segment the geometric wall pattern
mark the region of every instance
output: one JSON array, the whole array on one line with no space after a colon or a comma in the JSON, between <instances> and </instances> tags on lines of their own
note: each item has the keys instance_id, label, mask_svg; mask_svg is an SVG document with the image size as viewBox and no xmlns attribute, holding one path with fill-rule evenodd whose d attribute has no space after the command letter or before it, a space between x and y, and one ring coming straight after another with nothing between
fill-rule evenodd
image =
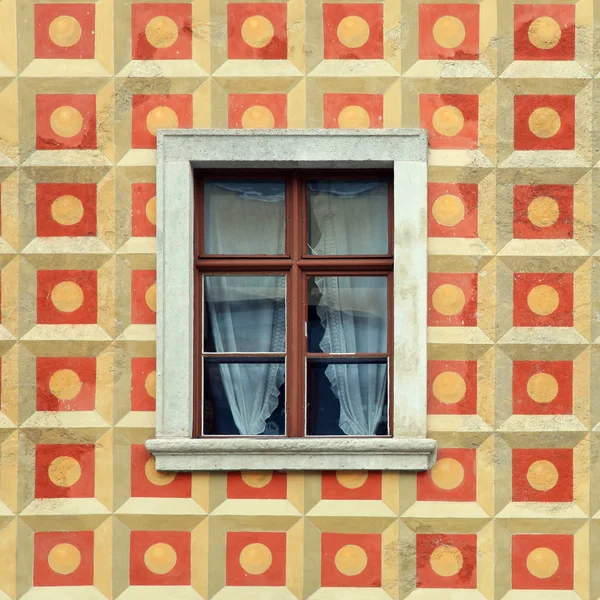
<instances>
[{"instance_id":1,"label":"geometric wall pattern","mask_svg":"<svg viewBox=\"0 0 600 600\"><path fill-rule=\"evenodd\" d=\"M0 599L305 599L600 599L600 464L600 388L593 377L600 366L600 217L594 196L600 184L600 0L378 0L346 1L130 0L0 0L0 300ZM428 429L440 444L439 461L430 473L293 473L159 474L142 443L153 435L155 399L155 134L158 127L204 128L423 127L429 130L429 322Z\"/></svg>"}]
</instances>

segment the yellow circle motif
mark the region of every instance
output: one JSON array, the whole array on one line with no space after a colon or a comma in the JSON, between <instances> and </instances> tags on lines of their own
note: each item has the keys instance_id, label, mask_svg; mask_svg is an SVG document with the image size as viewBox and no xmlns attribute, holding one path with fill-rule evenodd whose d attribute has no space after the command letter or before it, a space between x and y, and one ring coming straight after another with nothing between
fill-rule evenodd
<instances>
[{"instance_id":1,"label":"yellow circle motif","mask_svg":"<svg viewBox=\"0 0 600 600\"><path fill-rule=\"evenodd\" d=\"M57 310L70 313L75 311L81 307L84 301L84 296L83 291L79 285L71 281L64 281L59 283L52 289L51 296L51 301Z\"/></svg>"},{"instance_id":2,"label":"yellow circle motif","mask_svg":"<svg viewBox=\"0 0 600 600\"><path fill-rule=\"evenodd\" d=\"M437 487L443 490L452 490L457 488L464 481L464 469L461 463L455 459L451 458L442 458L434 466L431 472L432 480Z\"/></svg>"},{"instance_id":3,"label":"yellow circle motif","mask_svg":"<svg viewBox=\"0 0 600 600\"><path fill-rule=\"evenodd\" d=\"M264 48L271 42L275 34L274 27L270 20L263 16L259 15L254 15L245 20L241 28L241 34L244 41L253 48Z\"/></svg>"},{"instance_id":4,"label":"yellow circle motif","mask_svg":"<svg viewBox=\"0 0 600 600\"><path fill-rule=\"evenodd\" d=\"M369 474L362 471L336 471L336 478L340 485L347 489L356 489L361 487L366 482Z\"/></svg>"},{"instance_id":5,"label":"yellow circle motif","mask_svg":"<svg viewBox=\"0 0 600 600\"><path fill-rule=\"evenodd\" d=\"M246 472L242 472L241 475L242 481L248 486L257 489L263 488L271 482L274 474L270 471L248 471Z\"/></svg>"},{"instance_id":6,"label":"yellow circle motif","mask_svg":"<svg viewBox=\"0 0 600 600\"><path fill-rule=\"evenodd\" d=\"M61 369L54 372L51 376L49 382L49 388L51 393L58 399L62 401L69 401L75 398L80 393L82 386L81 380L78 374L74 371L70 369Z\"/></svg>"},{"instance_id":7,"label":"yellow circle motif","mask_svg":"<svg viewBox=\"0 0 600 600\"><path fill-rule=\"evenodd\" d=\"M47 558L49 567L56 573L62 575L67 575L73 573L79 566L81 562L81 554L78 548L69 543L60 543L53 547L50 551Z\"/></svg>"},{"instance_id":8,"label":"yellow circle motif","mask_svg":"<svg viewBox=\"0 0 600 600\"><path fill-rule=\"evenodd\" d=\"M146 377L144 382L144 386L146 391L152 398L156 398L156 371L151 371Z\"/></svg>"},{"instance_id":9,"label":"yellow circle motif","mask_svg":"<svg viewBox=\"0 0 600 600\"><path fill-rule=\"evenodd\" d=\"M153 196L147 203L145 209L146 216L148 220L151 224L156 225L156 196Z\"/></svg>"},{"instance_id":10,"label":"yellow circle motif","mask_svg":"<svg viewBox=\"0 0 600 600\"><path fill-rule=\"evenodd\" d=\"M355 105L347 106L341 110L338 116L338 127L343 129L352 128L369 128L371 123L369 113L363 107Z\"/></svg>"},{"instance_id":11,"label":"yellow circle motif","mask_svg":"<svg viewBox=\"0 0 600 600\"><path fill-rule=\"evenodd\" d=\"M179 34L179 30L177 24L170 18L166 16L156 16L149 21L145 28L145 35L149 43L156 48L167 48L171 46L177 41Z\"/></svg>"},{"instance_id":12,"label":"yellow circle motif","mask_svg":"<svg viewBox=\"0 0 600 600\"><path fill-rule=\"evenodd\" d=\"M530 552L526 560L526 566L528 571L537 578L542 579L546 579L553 576L557 571L559 567L559 561L558 557L554 551L545 547L539 547Z\"/></svg>"},{"instance_id":13,"label":"yellow circle motif","mask_svg":"<svg viewBox=\"0 0 600 600\"><path fill-rule=\"evenodd\" d=\"M239 562L244 571L252 575L258 575L267 571L270 567L272 563L272 554L270 549L262 543L251 543L244 547L241 552L239 558Z\"/></svg>"},{"instance_id":14,"label":"yellow circle motif","mask_svg":"<svg viewBox=\"0 0 600 600\"><path fill-rule=\"evenodd\" d=\"M561 118L557 111L549 107L539 107L532 112L529 118L528 124L531 131L537 138L547 139L552 137L557 134L561 127Z\"/></svg>"},{"instance_id":15,"label":"yellow circle motif","mask_svg":"<svg viewBox=\"0 0 600 600\"><path fill-rule=\"evenodd\" d=\"M558 308L560 300L559 295L555 288L548 285L538 285L529 292L527 299L527 303L532 312L541 316L547 316L553 313Z\"/></svg>"},{"instance_id":16,"label":"yellow circle motif","mask_svg":"<svg viewBox=\"0 0 600 600\"><path fill-rule=\"evenodd\" d=\"M438 374L432 385L432 391L434 396L443 404L454 404L460 401L464 398L466 391L466 383L462 376L455 372L448 371Z\"/></svg>"},{"instance_id":17,"label":"yellow circle motif","mask_svg":"<svg viewBox=\"0 0 600 600\"><path fill-rule=\"evenodd\" d=\"M368 23L360 16L353 15L343 18L338 25L337 30L337 36L340 42L345 46L349 48L358 48L363 46L368 41L370 34L370 28Z\"/></svg>"},{"instance_id":18,"label":"yellow circle motif","mask_svg":"<svg viewBox=\"0 0 600 600\"><path fill-rule=\"evenodd\" d=\"M338 550L335 556L335 564L338 571L344 575L349 576L355 576L363 572L367 565L368 559L366 552L359 546L350 544L344 546Z\"/></svg>"},{"instance_id":19,"label":"yellow circle motif","mask_svg":"<svg viewBox=\"0 0 600 600\"><path fill-rule=\"evenodd\" d=\"M150 457L145 465L145 475L149 482L157 486L165 486L171 483L175 478L176 474L168 472L160 472L156 470L154 457Z\"/></svg>"},{"instance_id":20,"label":"yellow circle motif","mask_svg":"<svg viewBox=\"0 0 600 600\"><path fill-rule=\"evenodd\" d=\"M548 16L542 16L534 20L530 25L528 31L528 37L531 43L539 49L546 50L554 48L560 41L562 34L560 25L552 18Z\"/></svg>"},{"instance_id":21,"label":"yellow circle motif","mask_svg":"<svg viewBox=\"0 0 600 600\"><path fill-rule=\"evenodd\" d=\"M177 554L173 547L165 543L156 543L148 548L144 555L144 562L149 571L158 575L163 575L170 572L175 566L177 562Z\"/></svg>"},{"instance_id":22,"label":"yellow circle motif","mask_svg":"<svg viewBox=\"0 0 600 600\"><path fill-rule=\"evenodd\" d=\"M557 380L551 374L545 373L536 373L527 381L527 392L531 399L540 404L546 404L552 402L558 394L559 388Z\"/></svg>"},{"instance_id":23,"label":"yellow circle motif","mask_svg":"<svg viewBox=\"0 0 600 600\"><path fill-rule=\"evenodd\" d=\"M54 44L61 47L70 47L76 44L81 39L82 31L80 23L73 17L69 15L62 15L55 18L51 23L48 30L49 37Z\"/></svg>"},{"instance_id":24,"label":"yellow circle motif","mask_svg":"<svg viewBox=\"0 0 600 600\"><path fill-rule=\"evenodd\" d=\"M441 225L448 227L453 227L462 221L465 215L465 207L461 199L453 195L447 194L438 197L434 202L432 208L432 213L435 220Z\"/></svg>"},{"instance_id":25,"label":"yellow circle motif","mask_svg":"<svg viewBox=\"0 0 600 600\"><path fill-rule=\"evenodd\" d=\"M432 120L433 127L437 133L446 137L453 137L459 134L462 130L464 126L464 117L462 112L455 106L448 105L438 108L433 115Z\"/></svg>"},{"instance_id":26,"label":"yellow circle motif","mask_svg":"<svg viewBox=\"0 0 600 600\"><path fill-rule=\"evenodd\" d=\"M56 486L65 488L70 487L79 481L81 474L81 467L79 463L75 458L68 456L59 456L52 461L48 468L48 476L51 482Z\"/></svg>"},{"instance_id":27,"label":"yellow circle motif","mask_svg":"<svg viewBox=\"0 0 600 600\"><path fill-rule=\"evenodd\" d=\"M448 49L453 49L458 47L465 39L466 33L464 25L462 21L456 17L450 15L446 15L438 19L434 25L433 30L433 37L437 44L443 48Z\"/></svg>"},{"instance_id":28,"label":"yellow circle motif","mask_svg":"<svg viewBox=\"0 0 600 600\"><path fill-rule=\"evenodd\" d=\"M152 135L156 136L157 130L163 128L177 128L179 125L177 114L170 107L160 106L151 110L146 117L146 125L148 130Z\"/></svg>"},{"instance_id":29,"label":"yellow circle motif","mask_svg":"<svg viewBox=\"0 0 600 600\"><path fill-rule=\"evenodd\" d=\"M450 316L455 315L461 312L465 306L466 300L464 293L458 286L451 284L442 284L433 292L432 299L433 306L436 311L445 316Z\"/></svg>"},{"instance_id":30,"label":"yellow circle motif","mask_svg":"<svg viewBox=\"0 0 600 600\"><path fill-rule=\"evenodd\" d=\"M82 219L84 212L83 204L77 197L70 195L64 195L55 199L51 205L51 215L54 221L65 226L70 226L78 223Z\"/></svg>"},{"instance_id":31,"label":"yellow circle motif","mask_svg":"<svg viewBox=\"0 0 600 600\"><path fill-rule=\"evenodd\" d=\"M269 129L274 128L275 124L274 116L271 110L264 106L257 105L247 108L242 117L242 127L245 129Z\"/></svg>"},{"instance_id":32,"label":"yellow circle motif","mask_svg":"<svg viewBox=\"0 0 600 600\"><path fill-rule=\"evenodd\" d=\"M560 212L558 204L553 198L545 196L541 196L533 199L533 200L528 207L528 217L531 223L539 228L543 228L551 226L555 224L559 218Z\"/></svg>"},{"instance_id":33,"label":"yellow circle motif","mask_svg":"<svg viewBox=\"0 0 600 600\"><path fill-rule=\"evenodd\" d=\"M76 136L82 130L83 124L83 118L80 112L75 108L71 106L60 106L53 111L50 118L50 126L54 133L60 137L69 138Z\"/></svg>"},{"instance_id":34,"label":"yellow circle motif","mask_svg":"<svg viewBox=\"0 0 600 600\"><path fill-rule=\"evenodd\" d=\"M154 312L156 312L156 284L152 284L145 292L145 302L148 307Z\"/></svg>"},{"instance_id":35,"label":"yellow circle motif","mask_svg":"<svg viewBox=\"0 0 600 600\"><path fill-rule=\"evenodd\" d=\"M538 491L547 491L555 487L559 478L559 474L555 466L552 462L545 460L540 460L531 464L527 473L527 480L532 488Z\"/></svg>"},{"instance_id":36,"label":"yellow circle motif","mask_svg":"<svg viewBox=\"0 0 600 600\"><path fill-rule=\"evenodd\" d=\"M459 549L453 546L447 546L443 545L435 548L430 557L430 566L436 574L442 577L449 577L457 574L463 568L463 556Z\"/></svg>"}]
</instances>

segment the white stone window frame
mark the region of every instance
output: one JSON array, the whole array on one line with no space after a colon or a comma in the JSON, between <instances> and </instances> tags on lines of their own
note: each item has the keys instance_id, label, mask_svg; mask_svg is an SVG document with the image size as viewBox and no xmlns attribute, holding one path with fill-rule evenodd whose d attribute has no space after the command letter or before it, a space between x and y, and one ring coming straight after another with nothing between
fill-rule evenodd
<instances>
[{"instance_id":1,"label":"white stone window frame","mask_svg":"<svg viewBox=\"0 0 600 600\"><path fill-rule=\"evenodd\" d=\"M270 470L427 470L435 463L437 444L426 436L427 357L427 133L422 130L395 129L369 130L191 130L159 130L157 150L157 378L156 437L146 442L146 447L156 458L156 469L171 471ZM352 169L393 168L394 202L394 257L393 280L394 319L393 436L384 438L276 438L214 437L192 438L194 357L194 200L193 169L236 168Z\"/></svg>"}]
</instances>

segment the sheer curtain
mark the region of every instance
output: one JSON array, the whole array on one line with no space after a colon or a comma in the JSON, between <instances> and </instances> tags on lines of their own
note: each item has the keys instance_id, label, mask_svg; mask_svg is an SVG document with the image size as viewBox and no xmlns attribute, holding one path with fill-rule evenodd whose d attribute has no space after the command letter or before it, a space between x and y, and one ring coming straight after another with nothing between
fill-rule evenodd
<instances>
[{"instance_id":1,"label":"sheer curtain","mask_svg":"<svg viewBox=\"0 0 600 600\"><path fill-rule=\"evenodd\" d=\"M362 188L354 184L330 182L313 182L308 186L312 196L313 215L320 232L320 240L311 250L316 254L342 255L383 254L388 253L387 192L382 196L380 184L366 184ZM381 316L387 314L387 290L384 277L322 276L315 279L321 295L317 311L325 332L319 347L326 353L367 353L386 352L387 336L386 320ZM340 404L340 428L346 435L374 435L382 418L387 388L387 364L330 364L325 371L333 392ZM385 201L385 210L376 210L374 203Z\"/></svg>"},{"instance_id":2,"label":"sheer curtain","mask_svg":"<svg viewBox=\"0 0 600 600\"><path fill-rule=\"evenodd\" d=\"M216 352L285 352L285 276L232 276L205 276L204 281L205 296ZM284 192L282 188L264 183L223 182L207 184L205 206L205 252L217 254L283 254L285 240ZM285 378L284 364L244 363L226 363L219 365L224 390L236 427L241 435L261 435L265 430L266 422L277 407L279 400L279 389Z\"/></svg>"}]
</instances>

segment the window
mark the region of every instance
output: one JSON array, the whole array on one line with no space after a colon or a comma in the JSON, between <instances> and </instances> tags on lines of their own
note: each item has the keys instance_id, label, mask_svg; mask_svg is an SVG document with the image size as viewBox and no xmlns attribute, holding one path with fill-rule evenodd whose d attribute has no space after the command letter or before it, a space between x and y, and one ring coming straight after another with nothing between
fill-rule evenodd
<instances>
[{"instance_id":1,"label":"window","mask_svg":"<svg viewBox=\"0 0 600 600\"><path fill-rule=\"evenodd\" d=\"M159 133L157 184L158 207L157 264L157 437L146 444L156 457L158 470L218 469L427 469L434 463L436 444L425 436L426 374L426 138L421 131L176 131Z\"/></svg>"}]
</instances>

